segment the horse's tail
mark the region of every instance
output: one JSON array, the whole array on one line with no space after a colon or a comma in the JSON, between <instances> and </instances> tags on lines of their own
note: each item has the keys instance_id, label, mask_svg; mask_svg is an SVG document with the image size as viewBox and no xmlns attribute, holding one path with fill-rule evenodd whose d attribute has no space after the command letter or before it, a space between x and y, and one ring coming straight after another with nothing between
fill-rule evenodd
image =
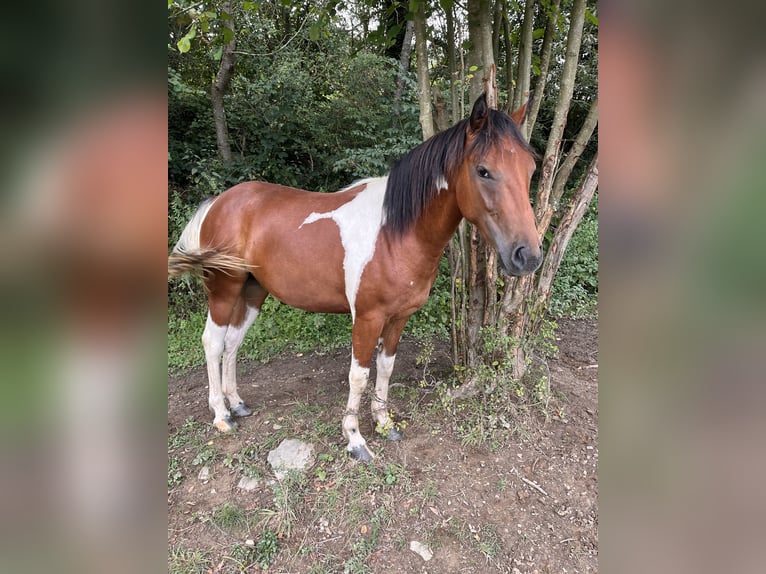
<instances>
[{"instance_id":1,"label":"horse's tail","mask_svg":"<svg viewBox=\"0 0 766 574\"><path fill-rule=\"evenodd\" d=\"M250 266L241 258L212 249L196 250L191 252L174 250L168 258L168 277L175 277L189 273L195 274L205 278L213 271L217 271L232 275L238 275L244 272L249 272Z\"/></svg>"},{"instance_id":2,"label":"horse's tail","mask_svg":"<svg viewBox=\"0 0 766 574\"><path fill-rule=\"evenodd\" d=\"M175 277L188 273L192 273L205 278L212 272L217 271L232 275L238 275L244 272L249 272L250 267L244 259L214 248L202 248L200 242L200 229L209 210L216 198L211 198L202 203L184 229L178 241L168 259L168 278Z\"/></svg>"}]
</instances>

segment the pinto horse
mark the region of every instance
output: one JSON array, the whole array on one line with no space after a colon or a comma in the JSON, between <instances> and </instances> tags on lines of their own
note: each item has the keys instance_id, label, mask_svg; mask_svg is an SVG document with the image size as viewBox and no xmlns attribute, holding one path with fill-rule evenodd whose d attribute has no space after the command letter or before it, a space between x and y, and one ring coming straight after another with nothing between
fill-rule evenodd
<instances>
[{"instance_id":1,"label":"pinto horse","mask_svg":"<svg viewBox=\"0 0 766 574\"><path fill-rule=\"evenodd\" d=\"M206 356L209 381L209 403L217 430L227 432L237 427L232 418L253 414L236 390L236 353L268 294L289 305L311 312L350 313L353 321L349 396L341 428L352 458L368 461L373 457L359 428L358 411L376 348L376 383L370 406L377 430L390 440L401 440L387 410L388 386L401 333L409 316L423 306L436 279L439 259L463 217L473 223L498 253L501 268L509 275L531 274L541 263L542 251L529 198L530 179L535 169L535 154L517 129L526 112L526 105L510 115L488 108L484 94L476 102L469 118L427 140L400 159L387 177L363 180L335 193L315 193L262 182L242 183L203 203L184 230L169 259L169 277L191 272L202 274L210 306L202 339Z\"/></svg>"}]
</instances>

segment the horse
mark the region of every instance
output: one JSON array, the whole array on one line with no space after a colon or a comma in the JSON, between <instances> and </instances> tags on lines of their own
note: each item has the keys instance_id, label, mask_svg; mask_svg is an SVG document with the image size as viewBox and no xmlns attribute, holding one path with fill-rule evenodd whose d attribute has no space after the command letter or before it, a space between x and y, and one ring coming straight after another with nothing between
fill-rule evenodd
<instances>
[{"instance_id":1,"label":"horse","mask_svg":"<svg viewBox=\"0 0 766 574\"><path fill-rule=\"evenodd\" d=\"M243 182L202 203L183 231L168 261L169 277L191 272L203 277L209 308L202 338L207 363L210 408L218 431L231 432L238 426L232 417L245 417L253 413L236 391L236 353L269 294L289 306L312 312L352 314L352 343L348 402L340 425L351 457L368 463L373 457L359 426L359 405L368 382L373 355L377 349L375 390L370 403L376 431L393 442L402 439L388 412L388 387L400 338L409 316L423 306L436 279L440 257L463 217L476 226L498 255L499 266L506 274L519 276L535 272L542 259L542 248L529 198L530 179L536 168L536 154L518 130L526 112L526 104L510 115L488 107L485 93L476 100L469 117L428 139L396 161L387 177L365 179L335 193L311 192L263 182Z\"/></svg>"}]
</instances>

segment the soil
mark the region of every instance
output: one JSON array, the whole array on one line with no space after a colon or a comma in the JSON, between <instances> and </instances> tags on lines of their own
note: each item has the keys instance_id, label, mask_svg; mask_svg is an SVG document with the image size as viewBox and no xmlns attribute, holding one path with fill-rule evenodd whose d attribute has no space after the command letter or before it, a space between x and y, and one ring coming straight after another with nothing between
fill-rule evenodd
<instances>
[{"instance_id":1,"label":"soil","mask_svg":"<svg viewBox=\"0 0 766 574\"><path fill-rule=\"evenodd\" d=\"M207 554L207 572L261 571L258 564L236 566L231 559L233 545L256 542L266 526L279 532L279 551L267 572L476 573L581 573L598 571L598 337L596 320L560 320L557 332L558 357L548 362L553 398L544 413L534 409L520 416L504 442L467 447L433 392L419 384L425 373L417 360L422 348L416 341L402 340L397 358L390 406L397 420L407 421L402 442L390 443L374 435L367 407L360 410L360 426L376 456L374 467L395 483L372 486L352 501L359 463L347 459L339 426L346 399L349 350L282 356L266 363L239 361L239 392L256 413L239 421L241 427L234 435L220 436L210 427L205 368L196 368L170 377L168 388L168 434L176 437L189 417L202 424L202 439L217 450L208 480L197 478L201 463L193 464L194 449L176 449L184 475L168 492L168 548L201 549ZM292 522L279 517L265 459L268 450L287 438L311 438L321 456L294 506ZM246 492L236 487L243 472L222 461L252 444L263 476L258 488ZM226 531L209 518L226 501L264 518L242 528ZM445 344L436 343L427 374L435 380L446 379L452 371ZM428 562L409 548L413 539L428 545L434 555ZM323 505L331 488L339 501L331 512ZM323 435L316 429L331 429Z\"/></svg>"}]
</instances>

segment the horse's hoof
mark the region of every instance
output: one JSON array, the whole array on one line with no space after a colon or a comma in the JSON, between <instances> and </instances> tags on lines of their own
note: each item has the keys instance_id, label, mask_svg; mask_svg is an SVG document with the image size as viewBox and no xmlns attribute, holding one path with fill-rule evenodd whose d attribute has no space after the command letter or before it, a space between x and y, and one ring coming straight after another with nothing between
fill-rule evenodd
<instances>
[{"instance_id":1,"label":"horse's hoof","mask_svg":"<svg viewBox=\"0 0 766 574\"><path fill-rule=\"evenodd\" d=\"M392 441L399 441L403 438L401 433L396 429L392 425L384 436L387 440Z\"/></svg>"},{"instance_id":2,"label":"horse's hoof","mask_svg":"<svg viewBox=\"0 0 766 574\"><path fill-rule=\"evenodd\" d=\"M253 410L250 409L244 402L231 409L232 414L237 417L245 417L249 416L253 414Z\"/></svg>"},{"instance_id":3,"label":"horse's hoof","mask_svg":"<svg viewBox=\"0 0 766 574\"><path fill-rule=\"evenodd\" d=\"M219 421L215 421L214 425L220 433L229 433L235 431L237 428L238 424L229 417L227 417Z\"/></svg>"},{"instance_id":4,"label":"horse's hoof","mask_svg":"<svg viewBox=\"0 0 766 574\"><path fill-rule=\"evenodd\" d=\"M365 444L358 446L348 450L352 458L358 461L367 463L371 462L374 456Z\"/></svg>"}]
</instances>

